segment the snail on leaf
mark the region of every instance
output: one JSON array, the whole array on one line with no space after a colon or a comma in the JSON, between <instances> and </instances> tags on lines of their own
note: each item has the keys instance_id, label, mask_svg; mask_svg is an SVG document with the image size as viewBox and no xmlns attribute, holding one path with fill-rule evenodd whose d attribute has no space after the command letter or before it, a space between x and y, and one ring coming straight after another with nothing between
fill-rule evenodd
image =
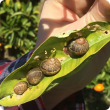
<instances>
[{"instance_id":1,"label":"snail on leaf","mask_svg":"<svg viewBox=\"0 0 110 110\"><path fill-rule=\"evenodd\" d=\"M26 91L28 87L28 83L24 81L21 81L17 83L14 87L14 91L17 95L21 95Z\"/></svg>"},{"instance_id":2,"label":"snail on leaf","mask_svg":"<svg viewBox=\"0 0 110 110\"><path fill-rule=\"evenodd\" d=\"M35 85L39 83L43 78L44 76L41 70L39 69L41 68L34 68L32 69L27 73L26 78L29 83L30 84Z\"/></svg>"},{"instance_id":3,"label":"snail on leaf","mask_svg":"<svg viewBox=\"0 0 110 110\"><path fill-rule=\"evenodd\" d=\"M45 60L40 64L40 68L45 75L54 75L59 72L61 68L61 64L59 60L57 58L51 57L53 58L49 58Z\"/></svg>"},{"instance_id":4,"label":"snail on leaf","mask_svg":"<svg viewBox=\"0 0 110 110\"><path fill-rule=\"evenodd\" d=\"M69 42L68 41L67 47L67 51L69 51L70 55L80 56L85 54L88 50L89 48L89 44L87 40L85 40L87 39L83 37L80 37L76 38L73 40Z\"/></svg>"}]
</instances>

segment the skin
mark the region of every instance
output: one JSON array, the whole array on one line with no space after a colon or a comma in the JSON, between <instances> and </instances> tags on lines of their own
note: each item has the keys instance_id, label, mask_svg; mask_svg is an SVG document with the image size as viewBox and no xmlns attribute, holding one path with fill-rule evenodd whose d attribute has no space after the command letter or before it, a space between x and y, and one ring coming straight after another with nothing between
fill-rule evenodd
<instances>
[{"instance_id":1,"label":"skin","mask_svg":"<svg viewBox=\"0 0 110 110\"><path fill-rule=\"evenodd\" d=\"M38 33L38 36L36 44L36 48L49 37L54 35L60 32L63 32L69 30L79 29L83 27L87 24L94 21L110 21L110 5L109 1L105 0L69 0L69 3L68 0L46 0L44 4L43 9L41 15ZM54 107L61 101L73 93L84 88L89 82L95 78L102 69L110 56L110 51L109 46L110 48L110 43L109 43L103 47L95 56L90 62L90 63L83 68L83 69L76 73L66 80L61 83L57 86L52 89L48 92L42 95L45 105L47 110L51 110Z\"/></svg>"}]
</instances>

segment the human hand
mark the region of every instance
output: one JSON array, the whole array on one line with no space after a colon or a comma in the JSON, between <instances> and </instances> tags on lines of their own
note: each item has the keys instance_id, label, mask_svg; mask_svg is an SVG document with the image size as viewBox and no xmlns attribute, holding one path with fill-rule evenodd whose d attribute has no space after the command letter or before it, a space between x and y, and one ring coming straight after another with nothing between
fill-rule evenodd
<instances>
[{"instance_id":1,"label":"human hand","mask_svg":"<svg viewBox=\"0 0 110 110\"><path fill-rule=\"evenodd\" d=\"M94 21L110 21L110 0L80 0L82 1L74 0L69 0L69 2L66 0L46 0L44 4L43 10L41 14L40 22L39 26L38 35L37 39L36 48L49 37L56 34L60 32L64 32L68 30L70 30L79 29L83 27L87 24Z\"/></svg>"},{"instance_id":2,"label":"human hand","mask_svg":"<svg viewBox=\"0 0 110 110\"><path fill-rule=\"evenodd\" d=\"M110 0L68 0L70 1L64 0L47 0L44 5L39 26L38 35L36 46L36 48L49 37L56 34L60 32L64 32L68 30L70 30L79 29L83 27L87 24L94 21L110 21ZM62 100L71 94L81 89L87 85L101 70L106 63L110 55L109 46L110 48L110 43L109 43L103 48L102 48L90 62L90 63L83 68L83 69L76 73L66 80L58 85L48 92L44 94L43 95L44 102L46 106L47 110L50 110L57 104Z\"/></svg>"}]
</instances>

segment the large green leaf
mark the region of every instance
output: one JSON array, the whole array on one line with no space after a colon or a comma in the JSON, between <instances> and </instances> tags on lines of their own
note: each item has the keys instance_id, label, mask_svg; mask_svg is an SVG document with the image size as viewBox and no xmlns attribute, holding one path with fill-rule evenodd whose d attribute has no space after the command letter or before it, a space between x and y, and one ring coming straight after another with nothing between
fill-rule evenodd
<instances>
[{"instance_id":1,"label":"large green leaf","mask_svg":"<svg viewBox=\"0 0 110 110\"><path fill-rule=\"evenodd\" d=\"M15 13L10 17L18 16L16 15L21 15L28 16L22 12L17 12Z\"/></svg>"},{"instance_id":2,"label":"large green leaf","mask_svg":"<svg viewBox=\"0 0 110 110\"><path fill-rule=\"evenodd\" d=\"M30 14L32 10L32 3L30 2L26 5L28 5L26 10L27 14Z\"/></svg>"},{"instance_id":3,"label":"large green leaf","mask_svg":"<svg viewBox=\"0 0 110 110\"><path fill-rule=\"evenodd\" d=\"M6 24L2 19L1 22L4 26L8 28L9 27L8 24Z\"/></svg>"},{"instance_id":4,"label":"large green leaf","mask_svg":"<svg viewBox=\"0 0 110 110\"><path fill-rule=\"evenodd\" d=\"M11 37L9 43L12 44L14 43L14 33L15 35L14 31L11 35Z\"/></svg>"},{"instance_id":5,"label":"large green leaf","mask_svg":"<svg viewBox=\"0 0 110 110\"><path fill-rule=\"evenodd\" d=\"M38 24L40 20L36 15L35 15L31 15L30 17L32 17Z\"/></svg>"},{"instance_id":6,"label":"large green leaf","mask_svg":"<svg viewBox=\"0 0 110 110\"><path fill-rule=\"evenodd\" d=\"M21 19L22 25L24 25L28 22L28 18L23 18Z\"/></svg>"},{"instance_id":7,"label":"large green leaf","mask_svg":"<svg viewBox=\"0 0 110 110\"><path fill-rule=\"evenodd\" d=\"M33 37L35 37L35 33L34 35L33 31L29 31L29 33L28 34Z\"/></svg>"},{"instance_id":8,"label":"large green leaf","mask_svg":"<svg viewBox=\"0 0 110 110\"><path fill-rule=\"evenodd\" d=\"M0 7L0 14L1 14L5 13L5 11L3 7Z\"/></svg>"},{"instance_id":9,"label":"large green leaf","mask_svg":"<svg viewBox=\"0 0 110 110\"><path fill-rule=\"evenodd\" d=\"M0 32L4 31L5 29L5 27L3 26L1 27L0 28Z\"/></svg>"},{"instance_id":10,"label":"large green leaf","mask_svg":"<svg viewBox=\"0 0 110 110\"><path fill-rule=\"evenodd\" d=\"M18 68L5 78L1 84L0 89L0 95L1 99L0 101L0 105L7 106L13 106L21 104L29 101L35 99L41 95L45 92L46 92L60 83L71 76L73 74L80 70L86 65L88 64L88 63L100 49L110 41L110 33L109 28L110 30L110 24L106 22L100 22L102 21L98 22L93 22L89 24L80 30L69 31L62 33L60 33L55 36L53 36L49 38L38 47L33 53L29 60L22 66ZM28 71L29 71L31 67L36 68L34 67L39 67L40 63L47 57L51 57L52 55L57 58L59 59L63 59L61 62L61 69L56 75L48 77L46 75L41 82L37 85L32 86L32 88L28 88L26 92L21 95L16 95L13 90L14 85L19 82L22 81L27 81L26 79L26 75ZM89 49L87 53L81 57L78 58L72 57L69 56L64 53L63 49L66 43L75 37L79 36L77 35L80 35L84 37L88 40L89 44ZM39 56L40 59L35 59L36 56ZM20 78L21 78L21 80L17 80ZM46 52L47 54L44 53Z\"/></svg>"}]
</instances>

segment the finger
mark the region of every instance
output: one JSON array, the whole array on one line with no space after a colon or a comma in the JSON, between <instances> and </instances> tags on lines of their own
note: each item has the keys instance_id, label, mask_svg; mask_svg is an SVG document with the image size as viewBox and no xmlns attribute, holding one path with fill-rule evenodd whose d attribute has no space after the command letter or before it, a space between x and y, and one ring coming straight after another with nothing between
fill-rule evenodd
<instances>
[{"instance_id":1,"label":"finger","mask_svg":"<svg viewBox=\"0 0 110 110\"><path fill-rule=\"evenodd\" d=\"M92 5L93 4L95 0L69 0L69 2L66 0L57 0L57 1L68 8L75 13L80 17L84 15Z\"/></svg>"},{"instance_id":2,"label":"finger","mask_svg":"<svg viewBox=\"0 0 110 110\"><path fill-rule=\"evenodd\" d=\"M70 24L65 30L67 30L68 27L70 30L76 29L79 29L83 27L89 23L95 21L110 21L110 0L96 0L92 7L90 9L87 13L88 14L86 14L75 22Z\"/></svg>"},{"instance_id":3,"label":"finger","mask_svg":"<svg viewBox=\"0 0 110 110\"><path fill-rule=\"evenodd\" d=\"M55 1L49 0L47 3L46 1L42 12L41 20L39 26L38 36L36 45L35 49L36 48L44 41L48 38L48 37L53 36L60 32L64 32L69 30L80 29L82 28L89 23L95 21L110 21L110 0L95 0L95 1L91 8L90 9L83 17L79 18L78 17L75 13L70 10L59 3L59 4ZM42 38L40 37L41 35L42 37ZM42 33L43 31L43 35Z\"/></svg>"},{"instance_id":4,"label":"finger","mask_svg":"<svg viewBox=\"0 0 110 110\"><path fill-rule=\"evenodd\" d=\"M46 1L45 1L42 11L40 20L38 33L37 42L35 48L36 48L49 37L58 33L62 31L64 25L70 24L71 23L77 20L78 19L80 18L76 15L76 14L66 7L64 6L60 3L55 0L48 0Z\"/></svg>"},{"instance_id":5,"label":"finger","mask_svg":"<svg viewBox=\"0 0 110 110\"><path fill-rule=\"evenodd\" d=\"M48 0L46 1L45 1L43 9L41 16L41 18L44 18L57 19L60 21L66 21L73 22L79 18L80 17L84 15L88 10L95 0L80 0L82 1L76 0L69 0L69 2L66 0Z\"/></svg>"},{"instance_id":6,"label":"finger","mask_svg":"<svg viewBox=\"0 0 110 110\"><path fill-rule=\"evenodd\" d=\"M89 7L92 2L87 2L90 0L81 0L84 1L80 3L83 4L78 7L77 4L79 4L78 0L77 1L73 0L70 0L69 3L68 2L66 6L66 1L64 0L60 1L54 0L48 0L46 1L45 1L41 15L39 26L38 36L42 36L42 38L41 40L41 37L38 37L36 47L34 48L36 48L45 40L50 36L54 35L60 32L65 31L65 25L67 28L68 24L69 24L74 22L78 20L79 18L79 17L75 12L80 13L80 15L84 13L81 13L82 9L88 9L87 8L87 6ZM42 35L42 31L44 34ZM87 5L88 3L90 5ZM64 3L62 3L63 1ZM82 10L84 11L86 10ZM64 5L65 4L65 7ZM73 7L75 8L72 8ZM74 10L74 13L73 11ZM81 11L78 11L79 10Z\"/></svg>"},{"instance_id":7,"label":"finger","mask_svg":"<svg viewBox=\"0 0 110 110\"><path fill-rule=\"evenodd\" d=\"M55 24L57 21L57 23L65 21L64 22L66 21L67 22L73 22L79 18L76 14L62 4L57 1L53 0L49 0L45 1L41 15L41 19L50 19L55 20Z\"/></svg>"}]
</instances>

